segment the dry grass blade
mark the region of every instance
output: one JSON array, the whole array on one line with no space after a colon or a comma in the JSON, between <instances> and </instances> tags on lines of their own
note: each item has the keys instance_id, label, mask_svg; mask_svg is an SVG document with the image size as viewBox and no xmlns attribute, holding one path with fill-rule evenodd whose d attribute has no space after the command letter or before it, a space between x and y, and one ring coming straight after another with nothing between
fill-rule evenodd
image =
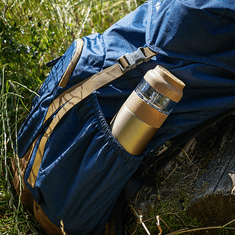
<instances>
[{"instance_id":1,"label":"dry grass blade","mask_svg":"<svg viewBox=\"0 0 235 235\"><path fill-rule=\"evenodd\" d=\"M159 234L157 235L161 235L162 233L162 229L160 225L160 217L158 214L156 217L157 221L157 223L156 223L159 230Z\"/></svg>"},{"instance_id":2,"label":"dry grass blade","mask_svg":"<svg viewBox=\"0 0 235 235\"><path fill-rule=\"evenodd\" d=\"M165 235L170 235L181 234L191 232L201 231L208 230L218 229L222 229L226 227L230 224L234 222L235 222L235 219L222 226L212 226L199 228L191 229L187 229L187 228L175 231L171 233ZM228 228L231 229L235 229L235 228Z\"/></svg>"},{"instance_id":3,"label":"dry grass blade","mask_svg":"<svg viewBox=\"0 0 235 235\"><path fill-rule=\"evenodd\" d=\"M62 220L60 221L61 227L60 228L63 235L66 235L66 233L64 229L64 224Z\"/></svg>"},{"instance_id":4,"label":"dry grass blade","mask_svg":"<svg viewBox=\"0 0 235 235\"><path fill-rule=\"evenodd\" d=\"M139 215L139 223L141 223L141 224L145 230L148 235L151 235L151 233L150 233L142 219L143 219L143 215Z\"/></svg>"},{"instance_id":5,"label":"dry grass blade","mask_svg":"<svg viewBox=\"0 0 235 235\"><path fill-rule=\"evenodd\" d=\"M160 219L167 228L171 231L172 231L172 230L165 221L161 218Z\"/></svg>"}]
</instances>

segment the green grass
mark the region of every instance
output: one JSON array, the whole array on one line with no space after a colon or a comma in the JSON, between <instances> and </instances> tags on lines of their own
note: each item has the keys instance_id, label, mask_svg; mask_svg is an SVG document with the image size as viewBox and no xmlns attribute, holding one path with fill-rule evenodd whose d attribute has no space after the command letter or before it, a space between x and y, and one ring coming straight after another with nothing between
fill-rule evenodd
<instances>
[{"instance_id":1,"label":"green grass","mask_svg":"<svg viewBox=\"0 0 235 235\"><path fill-rule=\"evenodd\" d=\"M15 148L17 150L16 138L19 128L26 117L29 113L31 102L38 89L49 73L46 63L55 58L62 55L76 38L91 34L98 32L102 33L106 29L118 20L133 10L144 1L136 0L115 0L111 1L103 0L96 1L78 0L0 0L0 37L1 41L0 54L0 141L0 228L0 234L44 234L31 214L24 209L12 186L11 159L16 156Z\"/></svg>"},{"instance_id":2,"label":"green grass","mask_svg":"<svg viewBox=\"0 0 235 235\"><path fill-rule=\"evenodd\" d=\"M16 151L17 147L16 138L19 129L29 112L32 100L40 86L47 76L50 70L46 67L46 63L62 55L76 38L99 32L100 34L118 20L136 8L136 7L144 2L144 0L114 0L110 1L104 0L35 0L0 0L0 37L1 41L0 48L0 158L0 234L44 234L37 222L32 215L25 210L14 190L12 186L12 179L11 164L12 158L16 157ZM170 209L165 206L153 208L147 218L146 225L153 234L157 234L159 231L156 224L155 215L160 214L162 219L171 225L172 230L176 230L182 227L182 221L179 221L179 217L186 223L192 223L192 221L188 222L184 212L182 210L179 215L173 214L169 214ZM143 227L139 224L137 234L147 234Z\"/></svg>"}]
</instances>

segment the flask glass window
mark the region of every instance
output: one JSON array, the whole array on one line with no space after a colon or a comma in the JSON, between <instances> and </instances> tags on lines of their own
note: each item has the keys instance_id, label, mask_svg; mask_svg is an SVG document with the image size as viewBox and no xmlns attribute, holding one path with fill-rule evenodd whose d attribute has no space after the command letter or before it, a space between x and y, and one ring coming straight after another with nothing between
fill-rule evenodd
<instances>
[{"instance_id":1,"label":"flask glass window","mask_svg":"<svg viewBox=\"0 0 235 235\"><path fill-rule=\"evenodd\" d=\"M171 114L170 113L174 108L177 103L173 101L159 92L159 91L154 88L144 79L143 78L136 88L135 91L139 97L143 100L149 105L160 112L165 114L167 115Z\"/></svg>"}]
</instances>

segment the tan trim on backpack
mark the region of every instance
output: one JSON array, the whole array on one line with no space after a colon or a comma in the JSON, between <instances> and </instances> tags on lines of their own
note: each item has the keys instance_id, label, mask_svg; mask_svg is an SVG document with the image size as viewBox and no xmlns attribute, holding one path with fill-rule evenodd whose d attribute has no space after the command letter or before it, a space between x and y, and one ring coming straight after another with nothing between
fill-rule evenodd
<instances>
[{"instance_id":1,"label":"tan trim on backpack","mask_svg":"<svg viewBox=\"0 0 235 235\"><path fill-rule=\"evenodd\" d=\"M67 68L60 81L58 86L61 87L65 87L75 67L80 57L82 50L84 42L82 39L77 39L76 42L77 40L76 50Z\"/></svg>"},{"instance_id":2,"label":"tan trim on backpack","mask_svg":"<svg viewBox=\"0 0 235 235\"><path fill-rule=\"evenodd\" d=\"M45 232L49 235L68 235L68 233L64 232L62 232L60 228L53 224L45 214L42 209L37 203L34 199L33 204L33 213L36 219L39 223Z\"/></svg>"},{"instance_id":3,"label":"tan trim on backpack","mask_svg":"<svg viewBox=\"0 0 235 235\"><path fill-rule=\"evenodd\" d=\"M14 176L13 185L18 195L21 195L21 200L24 205L28 210L32 210L33 203L33 199L29 190L25 185L24 176L33 151L35 146L38 139L38 137L33 143L28 151L23 158L18 158L18 156L16 160L15 157L12 162L12 168Z\"/></svg>"}]
</instances>

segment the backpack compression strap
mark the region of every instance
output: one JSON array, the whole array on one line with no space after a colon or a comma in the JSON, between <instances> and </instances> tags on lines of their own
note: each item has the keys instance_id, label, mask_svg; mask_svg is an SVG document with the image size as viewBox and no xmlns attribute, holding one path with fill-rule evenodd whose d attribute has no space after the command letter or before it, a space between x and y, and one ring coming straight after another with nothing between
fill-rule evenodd
<instances>
[{"instance_id":1,"label":"backpack compression strap","mask_svg":"<svg viewBox=\"0 0 235 235\"><path fill-rule=\"evenodd\" d=\"M116 64L105 69L83 81L79 83L67 90L59 96L53 101L49 107L46 115L44 121L44 123L49 119L54 112L67 102L74 98L75 98L79 101L77 103L84 99L96 90L113 81L124 74L128 71L134 68L141 63L149 61L151 58L157 54L151 50L147 47L145 48L140 48L136 51L131 53L126 54L118 59ZM63 80L67 80L65 76ZM71 75L70 72L67 77ZM74 64L74 68L75 66L77 64Z\"/></svg>"},{"instance_id":2,"label":"backpack compression strap","mask_svg":"<svg viewBox=\"0 0 235 235\"><path fill-rule=\"evenodd\" d=\"M36 180L43 156L46 144L49 137L53 131L56 126L65 114L72 108L81 101L90 95L91 93L121 76L141 63L149 61L151 58L157 54L151 50L147 47L145 48L140 48L136 51L131 53L126 54L118 59L116 64L107 68L72 87L67 90L59 96L53 101L49 107L43 123L45 123L52 115L56 111L60 108L60 109L51 122L49 126L41 139L30 174L28 179L28 183L33 187L35 187ZM76 64L73 63L73 70ZM64 79L68 81L68 77ZM75 54L75 56L81 56Z\"/></svg>"}]
</instances>

